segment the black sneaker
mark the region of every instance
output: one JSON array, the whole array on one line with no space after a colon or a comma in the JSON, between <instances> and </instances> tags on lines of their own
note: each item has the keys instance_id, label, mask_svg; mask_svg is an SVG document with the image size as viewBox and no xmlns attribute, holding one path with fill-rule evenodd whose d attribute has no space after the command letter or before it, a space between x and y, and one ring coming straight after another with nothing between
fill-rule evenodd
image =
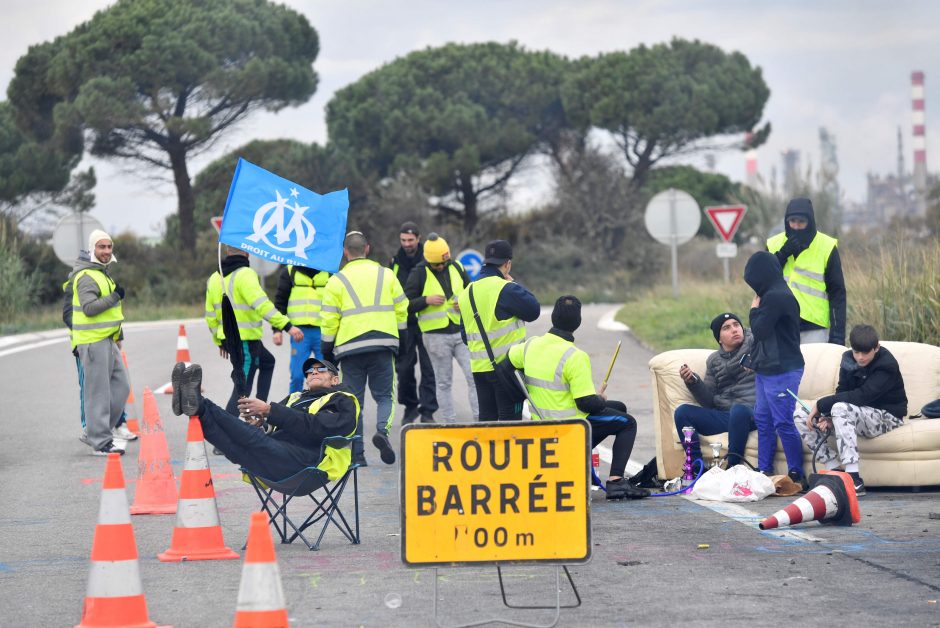
<instances>
[{"instance_id":1,"label":"black sneaker","mask_svg":"<svg viewBox=\"0 0 940 628\"><path fill-rule=\"evenodd\" d=\"M663 488L664 482L657 477L652 477L642 478L637 475L628 479L629 484L635 487L647 489L654 489L658 490Z\"/></svg>"},{"instance_id":2,"label":"black sneaker","mask_svg":"<svg viewBox=\"0 0 940 628\"><path fill-rule=\"evenodd\" d=\"M180 391L181 381L182 375L185 369L185 362L178 362L173 367L171 375L171 386L173 390L172 395L172 410L174 414L178 416L182 415Z\"/></svg>"},{"instance_id":3,"label":"black sneaker","mask_svg":"<svg viewBox=\"0 0 940 628\"><path fill-rule=\"evenodd\" d=\"M368 465L366 459L363 454L357 455L353 454L351 461L351 466L367 467Z\"/></svg>"},{"instance_id":4,"label":"black sneaker","mask_svg":"<svg viewBox=\"0 0 940 628\"><path fill-rule=\"evenodd\" d=\"M180 408L181 414L190 416L190 417L198 415L201 403L201 391L202 371L201 366L197 364L193 364L186 368L180 377L179 393L180 399Z\"/></svg>"},{"instance_id":5,"label":"black sneaker","mask_svg":"<svg viewBox=\"0 0 940 628\"><path fill-rule=\"evenodd\" d=\"M433 413L421 413L420 418L420 423L434 423L436 422L433 417Z\"/></svg>"},{"instance_id":6,"label":"black sneaker","mask_svg":"<svg viewBox=\"0 0 940 628\"><path fill-rule=\"evenodd\" d=\"M403 416L402 420L402 424L405 425L412 423L418 418L420 414L418 406L406 406Z\"/></svg>"},{"instance_id":7,"label":"black sneaker","mask_svg":"<svg viewBox=\"0 0 940 628\"><path fill-rule=\"evenodd\" d=\"M650 496L649 490L632 485L626 478L622 478L614 481L607 481L605 486L606 490L606 499L610 500L619 499L640 499Z\"/></svg>"},{"instance_id":8,"label":"black sneaker","mask_svg":"<svg viewBox=\"0 0 940 628\"><path fill-rule=\"evenodd\" d=\"M373 444L380 450L380 455L381 459L385 464L390 465L395 463L396 456L387 434L377 432L372 439Z\"/></svg>"},{"instance_id":9,"label":"black sneaker","mask_svg":"<svg viewBox=\"0 0 940 628\"><path fill-rule=\"evenodd\" d=\"M795 483L799 484L801 487L801 492L805 493L809 488L808 482L804 474L800 471L796 469L791 469L788 473L788 477Z\"/></svg>"},{"instance_id":10,"label":"black sneaker","mask_svg":"<svg viewBox=\"0 0 940 628\"><path fill-rule=\"evenodd\" d=\"M849 474L853 479L856 496L862 496L866 495L866 490L865 485L863 480L860 476L858 472L849 472Z\"/></svg>"},{"instance_id":11,"label":"black sneaker","mask_svg":"<svg viewBox=\"0 0 940 628\"><path fill-rule=\"evenodd\" d=\"M112 453L116 453L120 455L124 455L126 451L122 448L118 447L114 445L113 441L109 441L98 449L93 451L92 455L97 456L107 456Z\"/></svg>"}]
</instances>

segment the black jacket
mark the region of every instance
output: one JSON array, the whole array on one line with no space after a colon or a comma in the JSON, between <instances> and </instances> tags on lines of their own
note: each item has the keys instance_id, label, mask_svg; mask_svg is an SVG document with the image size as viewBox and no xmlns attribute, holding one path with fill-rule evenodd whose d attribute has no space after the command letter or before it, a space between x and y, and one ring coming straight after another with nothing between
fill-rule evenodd
<instances>
[{"instance_id":1,"label":"black jacket","mask_svg":"<svg viewBox=\"0 0 940 628\"><path fill-rule=\"evenodd\" d=\"M907 413L907 399L902 376L896 359L885 347L880 347L871 362L866 367L860 367L853 357L852 351L847 351L843 354L839 374L839 382L835 394L824 397L817 401L817 409L824 415L828 415L833 405L840 402L884 410L899 418L905 417Z\"/></svg>"},{"instance_id":2,"label":"black jacket","mask_svg":"<svg viewBox=\"0 0 940 628\"><path fill-rule=\"evenodd\" d=\"M774 254L781 267L785 266L789 257L797 257L809 246L818 233L811 201L807 198L793 198L788 205L785 214L784 222L787 241L783 247ZM846 309L846 288L838 248L833 248L824 271L824 279L830 310L829 343L845 346ZM807 217L808 225L804 230L794 230L789 227L787 220L792 215L801 215ZM801 331L821 329L818 325L801 319L800 324Z\"/></svg>"},{"instance_id":3,"label":"black jacket","mask_svg":"<svg viewBox=\"0 0 940 628\"><path fill-rule=\"evenodd\" d=\"M348 436L356 430L358 418L354 399L346 395L336 395L314 414L308 413L308 408L313 402L326 394L339 391L350 392L341 384L332 389L314 392L304 391L299 399L291 406L287 406L287 397L279 403L273 403L266 421L277 429L271 433L270 438L284 441L319 453L324 439L331 436Z\"/></svg>"},{"instance_id":4,"label":"black jacket","mask_svg":"<svg viewBox=\"0 0 940 628\"><path fill-rule=\"evenodd\" d=\"M804 362L800 347L800 314L799 305L782 276L782 270L775 256L768 252L757 252L748 260L744 273L744 279L761 299L759 306L750 309L749 326L755 340L754 351L745 365L762 375L775 375L803 368Z\"/></svg>"},{"instance_id":5,"label":"black jacket","mask_svg":"<svg viewBox=\"0 0 940 628\"><path fill-rule=\"evenodd\" d=\"M414 268L420 263L424 261L423 248L423 242L419 242L417 249L414 255L410 257L405 253L404 249L400 247L397 253L393 256L389 262L388 267L394 271L404 291L409 276ZM408 317L407 321L409 326L417 325L417 319L414 312L409 309Z\"/></svg>"}]
</instances>

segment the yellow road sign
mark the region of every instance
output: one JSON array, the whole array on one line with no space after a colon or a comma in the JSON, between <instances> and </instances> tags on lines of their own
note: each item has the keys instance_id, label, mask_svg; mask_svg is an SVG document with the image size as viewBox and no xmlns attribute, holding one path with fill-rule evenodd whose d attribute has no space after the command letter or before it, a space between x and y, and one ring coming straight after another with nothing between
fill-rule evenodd
<instances>
[{"instance_id":1,"label":"yellow road sign","mask_svg":"<svg viewBox=\"0 0 940 628\"><path fill-rule=\"evenodd\" d=\"M589 423L581 419L560 421L481 423L461 425L410 424L403 429L401 471L402 561L408 565L425 565L535 562L565 564L589 561L591 552L589 495L590 461Z\"/></svg>"}]
</instances>

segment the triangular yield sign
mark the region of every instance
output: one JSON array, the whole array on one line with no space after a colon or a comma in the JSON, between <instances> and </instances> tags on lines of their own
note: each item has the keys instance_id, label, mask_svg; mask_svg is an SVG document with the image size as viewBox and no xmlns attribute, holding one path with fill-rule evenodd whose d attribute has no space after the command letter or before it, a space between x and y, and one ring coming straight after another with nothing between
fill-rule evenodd
<instances>
[{"instance_id":1,"label":"triangular yield sign","mask_svg":"<svg viewBox=\"0 0 940 628\"><path fill-rule=\"evenodd\" d=\"M220 233L223 217L221 216L214 216L210 218L211 225L216 229L216 231Z\"/></svg>"},{"instance_id":2,"label":"triangular yield sign","mask_svg":"<svg viewBox=\"0 0 940 628\"><path fill-rule=\"evenodd\" d=\"M730 242L739 227L743 217L747 211L747 207L743 205L737 206L711 206L705 208L706 214L724 241Z\"/></svg>"}]
</instances>

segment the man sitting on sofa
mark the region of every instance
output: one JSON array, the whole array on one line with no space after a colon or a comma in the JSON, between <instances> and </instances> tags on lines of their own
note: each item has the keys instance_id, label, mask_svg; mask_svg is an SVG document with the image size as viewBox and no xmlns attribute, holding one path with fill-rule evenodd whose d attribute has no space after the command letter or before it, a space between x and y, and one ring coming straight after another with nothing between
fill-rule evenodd
<instances>
[{"instance_id":1,"label":"man sitting on sofa","mask_svg":"<svg viewBox=\"0 0 940 628\"><path fill-rule=\"evenodd\" d=\"M743 367L742 359L752 351L754 340L750 330L744 328L738 316L730 312L717 315L711 322L711 329L720 349L709 355L706 361L706 371L704 379L695 373L685 364L680 367L679 374L699 405L685 404L679 406L675 411L674 420L679 438L683 437L682 427L690 426L695 429L692 439L691 453L693 461L703 458L697 434L712 435L728 432L728 467L743 462L746 442L750 431L756 429L752 410L755 400L754 372Z\"/></svg>"},{"instance_id":2,"label":"man sitting on sofa","mask_svg":"<svg viewBox=\"0 0 940 628\"><path fill-rule=\"evenodd\" d=\"M843 354L839 372L839 379L835 394L821 398L815 402L808 413L797 403L793 418L805 445L813 450L819 447L816 458L827 470L838 468L840 460L844 469L854 480L857 495L865 495L865 485L859 473L858 435L872 439L900 426L907 411L907 396L897 360L888 350L880 346L877 332L871 325L857 325L850 331L850 350ZM838 454L832 450L827 440L830 430L834 430Z\"/></svg>"}]
</instances>

